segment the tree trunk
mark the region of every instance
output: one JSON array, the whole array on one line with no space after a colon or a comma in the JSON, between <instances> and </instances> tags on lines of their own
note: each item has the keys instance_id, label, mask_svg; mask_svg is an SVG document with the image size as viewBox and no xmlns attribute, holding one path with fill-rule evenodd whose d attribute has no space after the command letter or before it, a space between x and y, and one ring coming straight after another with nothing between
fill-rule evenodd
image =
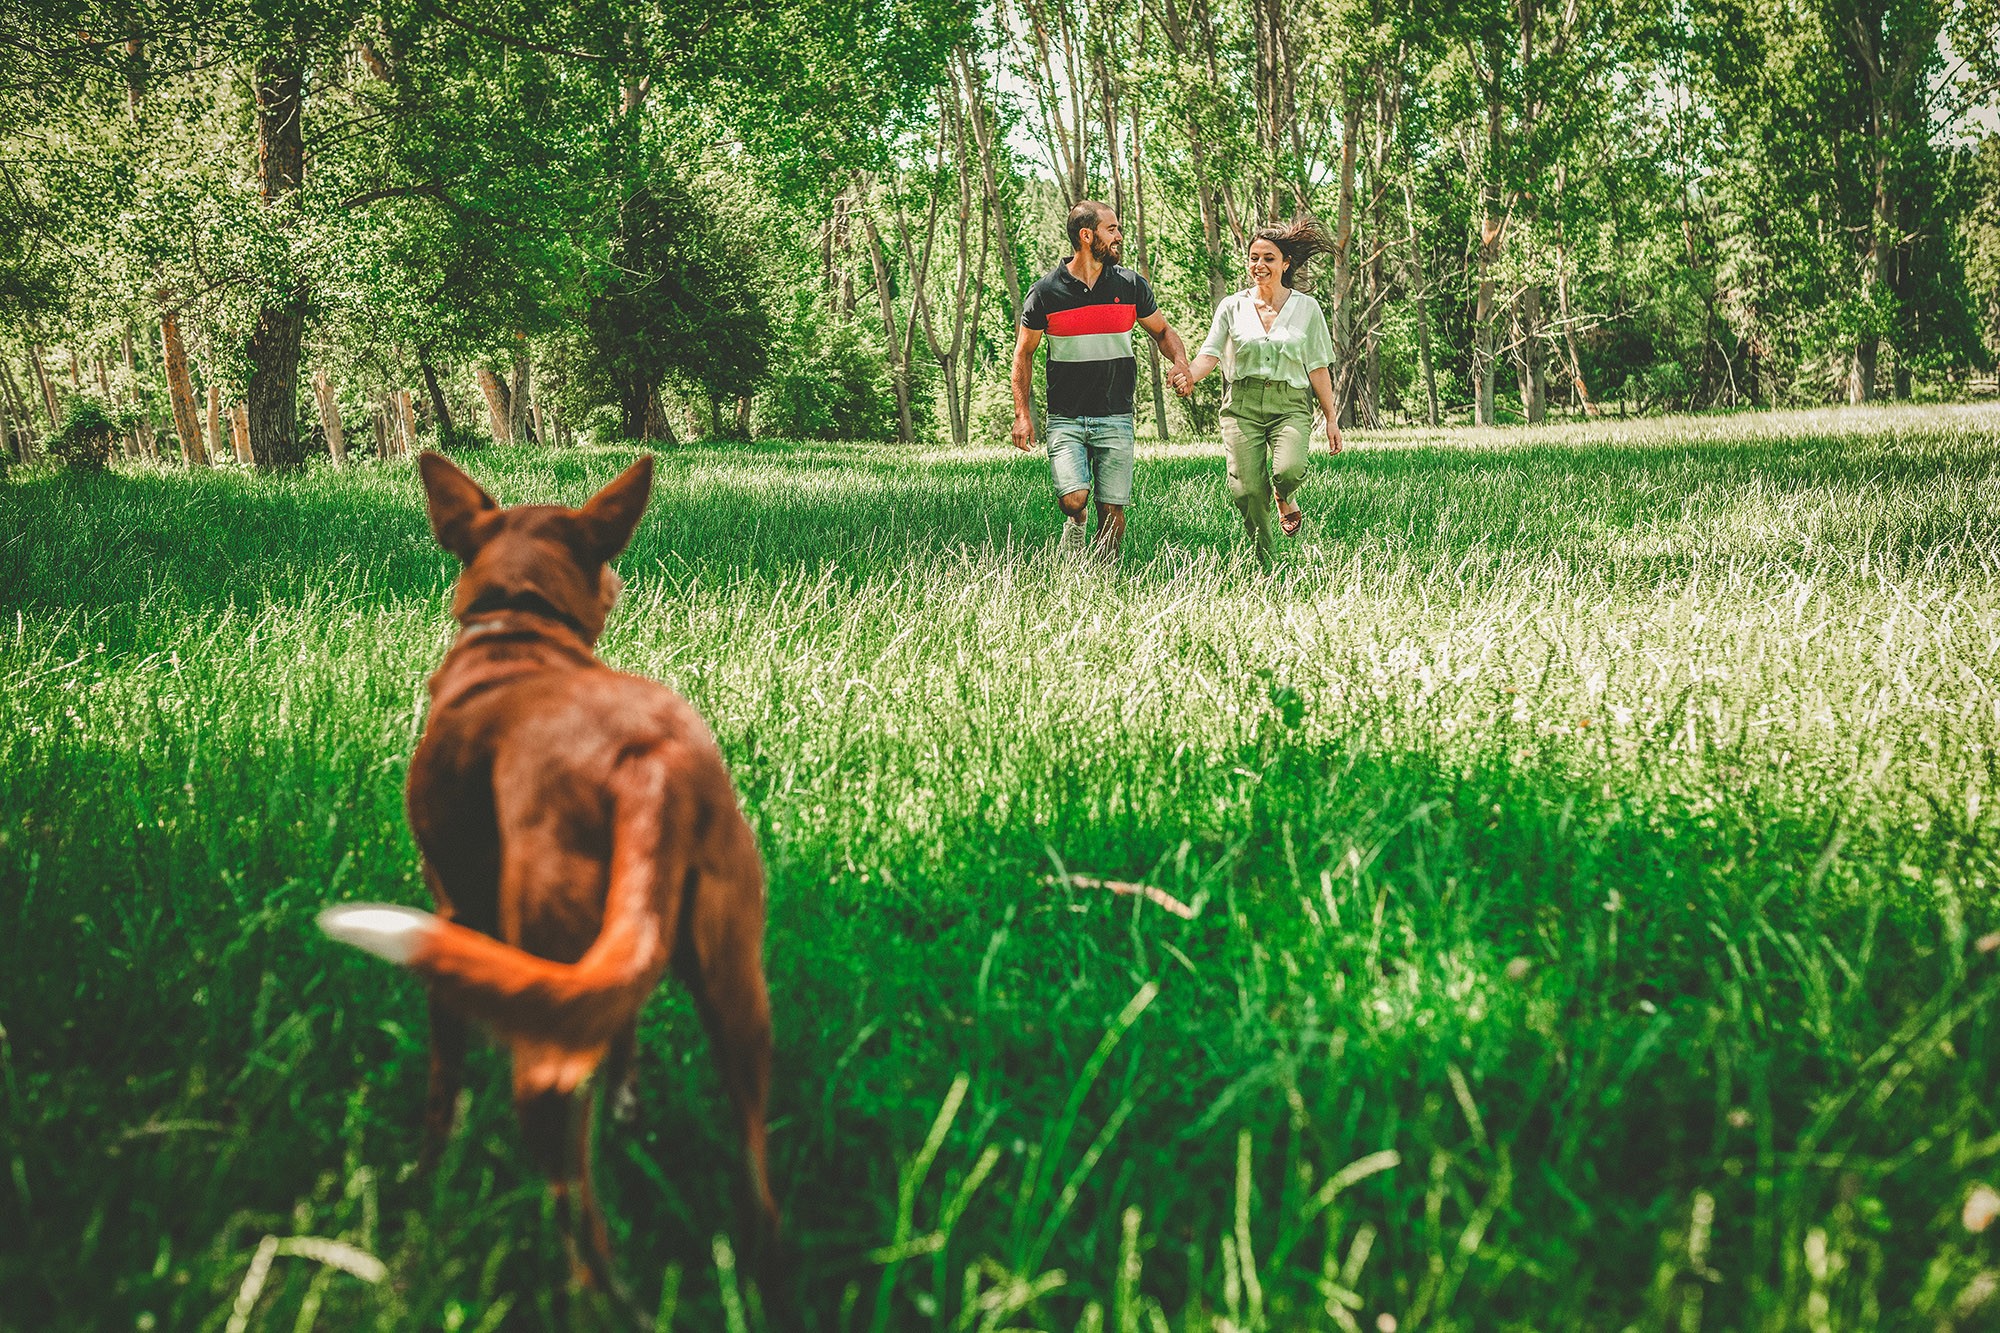
<instances>
[{"instance_id":1,"label":"tree trunk","mask_svg":"<svg viewBox=\"0 0 2000 1333\"><path fill-rule=\"evenodd\" d=\"M1488 151L1480 197L1480 235L1476 258L1477 270L1473 356L1474 420L1477 425L1490 426L1496 424L1495 399L1497 297L1495 271L1505 230L1500 169L1502 108L1496 74L1488 89Z\"/></svg>"},{"instance_id":2,"label":"tree trunk","mask_svg":"<svg viewBox=\"0 0 2000 1333\"><path fill-rule=\"evenodd\" d=\"M1209 184L1205 147L1190 117L1190 152L1195 174L1195 186L1200 213L1211 309L1220 302L1230 291L1229 269L1223 250L1218 197Z\"/></svg>"},{"instance_id":3,"label":"tree trunk","mask_svg":"<svg viewBox=\"0 0 2000 1333\"><path fill-rule=\"evenodd\" d=\"M1333 391L1342 427L1353 424L1352 389L1356 372L1355 323L1352 310L1356 145L1361 113L1359 96L1350 90L1343 109L1334 257L1334 319L1331 331L1334 348Z\"/></svg>"},{"instance_id":4,"label":"tree trunk","mask_svg":"<svg viewBox=\"0 0 2000 1333\"><path fill-rule=\"evenodd\" d=\"M136 126L139 122L146 92L148 70L142 39L132 38L125 42L126 60L126 76L128 100L128 118L130 123Z\"/></svg>"},{"instance_id":5,"label":"tree trunk","mask_svg":"<svg viewBox=\"0 0 2000 1333\"><path fill-rule=\"evenodd\" d=\"M134 439L142 456L153 461L158 460L158 451L153 424L149 414L143 410L139 390L135 351L129 324L121 330L121 343L123 358L128 377L128 401L138 415L134 427Z\"/></svg>"},{"instance_id":6,"label":"tree trunk","mask_svg":"<svg viewBox=\"0 0 2000 1333\"><path fill-rule=\"evenodd\" d=\"M1594 418L1600 414L1600 409L1591 397L1581 365L1574 334L1574 319L1570 303L1567 267L1567 248L1559 227L1557 252L1556 285L1558 305L1558 319L1561 325L1571 378L1580 404L1586 417ZM1560 193L1564 174L1560 167L1557 173L1558 189Z\"/></svg>"},{"instance_id":7,"label":"tree trunk","mask_svg":"<svg viewBox=\"0 0 2000 1333\"><path fill-rule=\"evenodd\" d=\"M951 337L948 344L941 338L928 295L927 282L935 244L940 202L938 193L932 193L921 260L913 250L908 223L899 205L897 213L898 238L913 279L911 327L920 327L945 389L948 431L953 444L963 446L969 437L969 425L957 389L959 358L964 342L968 287L972 281L970 235L973 188L966 167L963 118L953 102L942 105L938 152L939 176L944 170L947 142L956 142L956 264Z\"/></svg>"},{"instance_id":8,"label":"tree trunk","mask_svg":"<svg viewBox=\"0 0 2000 1333\"><path fill-rule=\"evenodd\" d=\"M223 418L219 385L210 382L206 389L206 445L205 454L201 460L204 465L213 465L221 461L223 442Z\"/></svg>"},{"instance_id":9,"label":"tree trunk","mask_svg":"<svg viewBox=\"0 0 2000 1333\"><path fill-rule=\"evenodd\" d=\"M914 443L914 433L907 366L902 353L903 340L899 334L889 283L886 258L879 233L873 220L872 210L865 196L865 183L857 187L859 210L862 216L872 270L885 329L885 349L898 411L898 439L905 445Z\"/></svg>"},{"instance_id":10,"label":"tree trunk","mask_svg":"<svg viewBox=\"0 0 2000 1333\"><path fill-rule=\"evenodd\" d=\"M11 371L4 359L0 359L0 391L11 401L20 460L26 462L33 456L35 436L30 413L25 397L14 380Z\"/></svg>"},{"instance_id":11,"label":"tree trunk","mask_svg":"<svg viewBox=\"0 0 2000 1333\"><path fill-rule=\"evenodd\" d=\"M510 443L523 444L530 442L528 434L528 411L530 396L530 364L524 336L517 334L517 344L513 359L511 384L508 395L508 422Z\"/></svg>"},{"instance_id":12,"label":"tree trunk","mask_svg":"<svg viewBox=\"0 0 2000 1333\"><path fill-rule=\"evenodd\" d=\"M941 205L940 197L933 189L927 210L925 240L920 254L912 246L908 221L899 203L896 215L899 242L910 278L910 308L906 317L900 359L907 379L912 376L917 336L920 326L935 356L938 350L928 297L928 281L935 245L938 217ZM937 174L942 175L946 158L945 141L941 132L938 149ZM951 383L953 372L940 356L940 366L947 384ZM952 424L952 436L956 442L956 425ZM915 389L906 387L906 393L913 396ZM864 199L864 214L868 204Z\"/></svg>"},{"instance_id":13,"label":"tree trunk","mask_svg":"<svg viewBox=\"0 0 2000 1333\"><path fill-rule=\"evenodd\" d=\"M1211 309L1228 293L1229 271L1223 253L1218 199L1210 180L1207 144L1197 111L1191 107L1186 113L1185 123L1197 203L1201 218ZM1159 11L1173 58L1172 73L1182 81L1198 78L1198 74L1183 68L1183 60L1194 53L1192 40L1177 6L1169 3ZM1203 21L1206 12L1190 10L1188 21Z\"/></svg>"},{"instance_id":14,"label":"tree trunk","mask_svg":"<svg viewBox=\"0 0 2000 1333\"><path fill-rule=\"evenodd\" d=\"M1391 291L1387 262L1387 228L1384 214L1389 167L1400 114L1400 75L1381 75L1379 66L1374 68L1375 108L1371 156L1367 181L1368 198L1366 238L1368 250L1368 300L1363 309L1363 366L1361 404L1363 425L1377 429L1383 424L1382 343L1383 314ZM1399 71L1403 64L1403 52L1399 47L1392 68Z\"/></svg>"},{"instance_id":15,"label":"tree trunk","mask_svg":"<svg viewBox=\"0 0 2000 1333\"><path fill-rule=\"evenodd\" d=\"M333 462L336 466L344 464L346 455L343 429L337 400L327 372L322 370L315 374L312 381L322 426Z\"/></svg>"},{"instance_id":16,"label":"tree trunk","mask_svg":"<svg viewBox=\"0 0 2000 1333\"><path fill-rule=\"evenodd\" d=\"M116 406L106 366L101 357L93 356L92 360L93 368L104 407L108 414ZM124 440L124 450L128 458L139 458L140 454L135 430L127 434Z\"/></svg>"},{"instance_id":17,"label":"tree trunk","mask_svg":"<svg viewBox=\"0 0 2000 1333\"><path fill-rule=\"evenodd\" d=\"M48 377L44 359L45 354L40 344L30 342L31 360L49 420L50 430L54 431L60 428L56 397Z\"/></svg>"},{"instance_id":18,"label":"tree trunk","mask_svg":"<svg viewBox=\"0 0 2000 1333\"><path fill-rule=\"evenodd\" d=\"M246 349L251 366L246 408L251 449L262 467L291 470L304 464L304 449L298 428L298 378L305 304L296 276L288 271L279 278L279 290L268 292ZM260 192L265 207L291 209L301 186L304 168L302 55L295 46L259 59L255 80Z\"/></svg>"},{"instance_id":19,"label":"tree trunk","mask_svg":"<svg viewBox=\"0 0 2000 1333\"><path fill-rule=\"evenodd\" d=\"M1887 16L1864 21L1859 9L1853 10L1847 26L1848 38L1860 58L1867 84L1869 113L1866 130L1871 176L1870 206L1862 248L1861 292L1870 323L1859 339L1851 361L1848 390L1849 403L1860 404L1875 398L1881 335L1874 317L1874 306L1894 286L1894 255L1900 243L1900 228L1889 180L1890 141L1900 137L1903 100L1913 68L1912 55L1927 52L1937 39L1934 24L1903 34L1900 54L1890 59L1889 50L1896 40L1886 35Z\"/></svg>"},{"instance_id":20,"label":"tree trunk","mask_svg":"<svg viewBox=\"0 0 2000 1333\"><path fill-rule=\"evenodd\" d=\"M1542 424L1546 415L1546 375L1540 335L1542 321L1539 284L1531 282L1524 285L1515 303L1516 318L1519 325L1518 379L1524 417L1529 424Z\"/></svg>"},{"instance_id":21,"label":"tree trunk","mask_svg":"<svg viewBox=\"0 0 2000 1333\"><path fill-rule=\"evenodd\" d=\"M1876 395L1876 382L1881 338L1873 323L1873 304L1890 285L1892 250L1889 239L1893 234L1886 185L1886 150L1880 140L1880 99L1874 105L1873 185L1868 235L1863 248L1862 297L1869 310L1869 327L1859 338L1851 363L1848 390L1849 403L1857 405L1871 401Z\"/></svg>"},{"instance_id":22,"label":"tree trunk","mask_svg":"<svg viewBox=\"0 0 2000 1333\"><path fill-rule=\"evenodd\" d=\"M228 412L231 442L236 460L240 465L252 466L255 462L254 449L251 442L248 406L242 401L231 405Z\"/></svg>"},{"instance_id":23,"label":"tree trunk","mask_svg":"<svg viewBox=\"0 0 2000 1333\"><path fill-rule=\"evenodd\" d=\"M513 444L511 427L512 417L509 391L505 382L492 370L482 366L477 369L477 379L489 412L489 424L493 442L503 446Z\"/></svg>"},{"instance_id":24,"label":"tree trunk","mask_svg":"<svg viewBox=\"0 0 2000 1333\"><path fill-rule=\"evenodd\" d=\"M1033 73L1027 80L1034 98L1041 137L1050 163L1054 165L1065 212L1088 194L1089 114L1085 106L1088 93L1082 36L1076 29L1069 6L1061 0L1020 0L1033 48ZM999 11L1004 26L1006 7Z\"/></svg>"},{"instance_id":25,"label":"tree trunk","mask_svg":"<svg viewBox=\"0 0 2000 1333\"><path fill-rule=\"evenodd\" d=\"M0 360L0 399L4 399L8 406L8 435L15 459L24 464L34 457L32 424L24 400L13 380L10 367Z\"/></svg>"},{"instance_id":26,"label":"tree trunk","mask_svg":"<svg viewBox=\"0 0 2000 1333\"><path fill-rule=\"evenodd\" d=\"M1010 325L1018 325L1022 306L1022 287L1018 271L1012 231L1004 200L998 188L994 148L994 129L988 117L988 108L982 72L963 47L957 52L959 67L965 82L970 121L979 155L987 204L998 239L1002 271L1008 297L1008 314ZM847 299L847 309L852 309L851 286Z\"/></svg>"},{"instance_id":27,"label":"tree trunk","mask_svg":"<svg viewBox=\"0 0 2000 1333\"><path fill-rule=\"evenodd\" d=\"M426 392L437 424L439 445L441 449L455 439L455 432L449 408L441 387L440 379L433 364L424 356L419 356L419 368L425 382Z\"/></svg>"},{"instance_id":28,"label":"tree trunk","mask_svg":"<svg viewBox=\"0 0 2000 1333\"><path fill-rule=\"evenodd\" d=\"M1420 368L1426 395L1427 425L1434 429L1441 423L1428 315L1428 284L1414 198L1414 186L1406 176L1403 183L1409 234L1408 250L1409 286L1417 332Z\"/></svg>"},{"instance_id":29,"label":"tree trunk","mask_svg":"<svg viewBox=\"0 0 2000 1333\"><path fill-rule=\"evenodd\" d=\"M620 413L620 434L622 438L632 440L650 440L657 390L656 385L628 378L615 383Z\"/></svg>"},{"instance_id":30,"label":"tree trunk","mask_svg":"<svg viewBox=\"0 0 2000 1333\"><path fill-rule=\"evenodd\" d=\"M1283 0L1250 0L1255 50L1254 105L1253 132L1257 149L1253 206L1268 221L1275 222L1305 204L1303 185L1289 174L1287 166L1303 170L1297 103L1297 65L1292 52L1290 31L1301 15L1287 12Z\"/></svg>"},{"instance_id":31,"label":"tree trunk","mask_svg":"<svg viewBox=\"0 0 2000 1333\"><path fill-rule=\"evenodd\" d=\"M658 441L670 447L678 447L679 441L670 417L665 408L656 384L647 393L644 406L641 411L638 438L648 441Z\"/></svg>"},{"instance_id":32,"label":"tree trunk","mask_svg":"<svg viewBox=\"0 0 2000 1333\"><path fill-rule=\"evenodd\" d=\"M1115 212L1122 218L1126 211L1123 165L1117 139L1116 85L1103 58L1101 46L1092 56L1094 76L1097 85L1100 121L1104 136L1104 151L1112 189L1110 201Z\"/></svg>"},{"instance_id":33,"label":"tree trunk","mask_svg":"<svg viewBox=\"0 0 2000 1333\"><path fill-rule=\"evenodd\" d=\"M1132 154L1131 167L1135 230L1136 256L1139 272L1151 283L1151 272L1148 254L1146 217L1143 184L1143 152L1139 111L1136 101L1131 107L1129 140ZM1150 337L1146 337L1151 393L1154 410L1157 437L1163 442L1169 438L1163 383L1158 346Z\"/></svg>"},{"instance_id":34,"label":"tree trunk","mask_svg":"<svg viewBox=\"0 0 2000 1333\"><path fill-rule=\"evenodd\" d=\"M389 409L386 397L376 407L371 416L375 440L375 453L378 460L386 460L389 456L389 432L388 423Z\"/></svg>"},{"instance_id":35,"label":"tree trunk","mask_svg":"<svg viewBox=\"0 0 2000 1333\"><path fill-rule=\"evenodd\" d=\"M966 423L967 437L969 441L973 409L974 387L974 365L986 282L987 260L992 238L992 214L982 206L981 213L981 231L978 266L972 289L972 304L966 331L965 348L962 360L961 414Z\"/></svg>"},{"instance_id":36,"label":"tree trunk","mask_svg":"<svg viewBox=\"0 0 2000 1333\"><path fill-rule=\"evenodd\" d=\"M826 259L828 294L841 318L846 319L852 316L855 304L850 225L851 200L845 186L837 190L832 199L832 214L828 223L826 239Z\"/></svg>"},{"instance_id":37,"label":"tree trunk","mask_svg":"<svg viewBox=\"0 0 2000 1333\"><path fill-rule=\"evenodd\" d=\"M401 451L403 458L414 456L417 434L417 429L412 396L409 390L403 389L396 392Z\"/></svg>"},{"instance_id":38,"label":"tree trunk","mask_svg":"<svg viewBox=\"0 0 2000 1333\"><path fill-rule=\"evenodd\" d=\"M207 466L210 460L200 437L200 426L187 364L185 348L175 312L166 307L166 295L163 291L159 296L161 307L163 365L169 393L171 410L184 459L188 466Z\"/></svg>"}]
</instances>

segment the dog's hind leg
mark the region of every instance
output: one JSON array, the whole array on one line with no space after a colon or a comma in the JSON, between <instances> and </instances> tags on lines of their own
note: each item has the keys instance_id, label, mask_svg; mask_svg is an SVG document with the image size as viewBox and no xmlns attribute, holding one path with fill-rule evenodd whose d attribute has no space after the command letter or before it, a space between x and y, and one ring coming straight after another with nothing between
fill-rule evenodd
<instances>
[{"instance_id":1,"label":"dog's hind leg","mask_svg":"<svg viewBox=\"0 0 2000 1333\"><path fill-rule=\"evenodd\" d=\"M469 1038L469 1024L463 1016L448 1008L434 995L427 998L430 1040L428 1085L425 1102L420 1167L425 1173L436 1167L454 1130ZM436 914L446 921L457 916L435 868L425 859L422 864L423 877L434 901Z\"/></svg>"},{"instance_id":2,"label":"dog's hind leg","mask_svg":"<svg viewBox=\"0 0 2000 1333\"><path fill-rule=\"evenodd\" d=\"M694 889L696 897L689 915L690 932L680 959L682 973L710 1039L721 1077L736 1112L743 1141L753 1206L757 1212L759 1257L768 1257L778 1237L779 1215L769 1182L766 1121L772 1051L772 1019L761 958L764 921L761 891L751 882L732 884L708 875Z\"/></svg>"},{"instance_id":3,"label":"dog's hind leg","mask_svg":"<svg viewBox=\"0 0 2000 1333\"><path fill-rule=\"evenodd\" d=\"M638 1109L636 1069L637 1014L612 1040L603 1068L603 1081L612 1118L620 1125L630 1125L636 1117Z\"/></svg>"},{"instance_id":4,"label":"dog's hind leg","mask_svg":"<svg viewBox=\"0 0 2000 1333\"><path fill-rule=\"evenodd\" d=\"M653 1324L617 1277L606 1220L595 1196L592 1144L595 1094L587 1087L571 1094L541 1093L517 1105L530 1154L549 1176L575 1286L601 1294L636 1330L649 1331Z\"/></svg>"},{"instance_id":5,"label":"dog's hind leg","mask_svg":"<svg viewBox=\"0 0 2000 1333\"><path fill-rule=\"evenodd\" d=\"M425 1104L420 1168L426 1172L436 1167L453 1132L469 1037L468 1023L433 996L429 1001L430 1048L429 1075Z\"/></svg>"}]
</instances>

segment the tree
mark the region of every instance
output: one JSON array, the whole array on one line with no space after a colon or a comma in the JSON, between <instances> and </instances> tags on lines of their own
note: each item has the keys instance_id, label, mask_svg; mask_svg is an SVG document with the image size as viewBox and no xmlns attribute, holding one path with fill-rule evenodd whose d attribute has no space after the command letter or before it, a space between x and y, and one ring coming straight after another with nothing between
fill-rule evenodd
<instances>
[{"instance_id":1,"label":"tree","mask_svg":"<svg viewBox=\"0 0 2000 1333\"><path fill-rule=\"evenodd\" d=\"M617 272L589 304L584 319L597 370L618 405L621 433L636 439L659 438L654 406L663 383L672 375L708 394L715 433L722 434L721 404L752 393L765 372L769 322L763 306L755 251L746 247L743 231L704 209L686 184L666 176L635 188L622 205L611 257Z\"/></svg>"}]
</instances>

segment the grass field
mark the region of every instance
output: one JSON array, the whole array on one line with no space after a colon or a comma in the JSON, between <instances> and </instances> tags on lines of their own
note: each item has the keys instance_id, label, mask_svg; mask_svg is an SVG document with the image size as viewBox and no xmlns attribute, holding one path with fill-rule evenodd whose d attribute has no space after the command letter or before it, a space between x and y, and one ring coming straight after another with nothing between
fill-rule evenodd
<instances>
[{"instance_id":1,"label":"grass field","mask_svg":"<svg viewBox=\"0 0 2000 1333\"><path fill-rule=\"evenodd\" d=\"M793 1258L785 1288L758 1293L729 1267L736 1158L704 1043L683 995L665 989L644 1018L639 1126L606 1134L599 1156L625 1274L682 1329L753 1328L787 1310L817 1329L1971 1329L2000 1322L2000 1231L1969 1232L1960 1208L2000 1171L2000 911L2000 407L1746 416L1498 433L1363 436L1338 462L1314 456L1306 528L1267 578L1246 564L1212 444L1147 451L1122 569L1059 565L1044 463L997 448L906 456L887 446L744 446L667 452L602 653L689 695L715 726L771 871L769 963L779 1030L772 1152ZM399 973L319 938L312 914L329 899L424 900L399 798L431 671L448 641L447 580L408 464L298 476L15 473L0 496L0 1329L541 1328L564 1267L538 1184L518 1159L500 1059L476 1058L467 1127L436 1178L412 1173L425 1054L421 991ZM582 500L630 451L475 453L466 463L503 501ZM1195 908L1192 920L1090 881L1144 882Z\"/></svg>"}]
</instances>

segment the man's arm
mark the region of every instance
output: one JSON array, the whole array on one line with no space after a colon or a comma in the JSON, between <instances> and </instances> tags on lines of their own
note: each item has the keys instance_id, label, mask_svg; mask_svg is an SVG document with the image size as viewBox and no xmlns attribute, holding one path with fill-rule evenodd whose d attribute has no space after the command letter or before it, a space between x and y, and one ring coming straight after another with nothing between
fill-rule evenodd
<instances>
[{"instance_id":1,"label":"man's arm","mask_svg":"<svg viewBox=\"0 0 2000 1333\"><path fill-rule=\"evenodd\" d=\"M1152 314L1139 320L1138 324L1159 346L1163 355L1168 356L1176 375L1191 375L1186 349L1178 333L1171 328L1163 314L1156 309Z\"/></svg>"},{"instance_id":2,"label":"man's arm","mask_svg":"<svg viewBox=\"0 0 2000 1333\"><path fill-rule=\"evenodd\" d=\"M1022 327L1019 331L1011 369L1010 380L1015 408L1012 441L1017 450L1028 451L1033 445L1032 388L1032 357L1043 336L1038 329Z\"/></svg>"}]
</instances>

